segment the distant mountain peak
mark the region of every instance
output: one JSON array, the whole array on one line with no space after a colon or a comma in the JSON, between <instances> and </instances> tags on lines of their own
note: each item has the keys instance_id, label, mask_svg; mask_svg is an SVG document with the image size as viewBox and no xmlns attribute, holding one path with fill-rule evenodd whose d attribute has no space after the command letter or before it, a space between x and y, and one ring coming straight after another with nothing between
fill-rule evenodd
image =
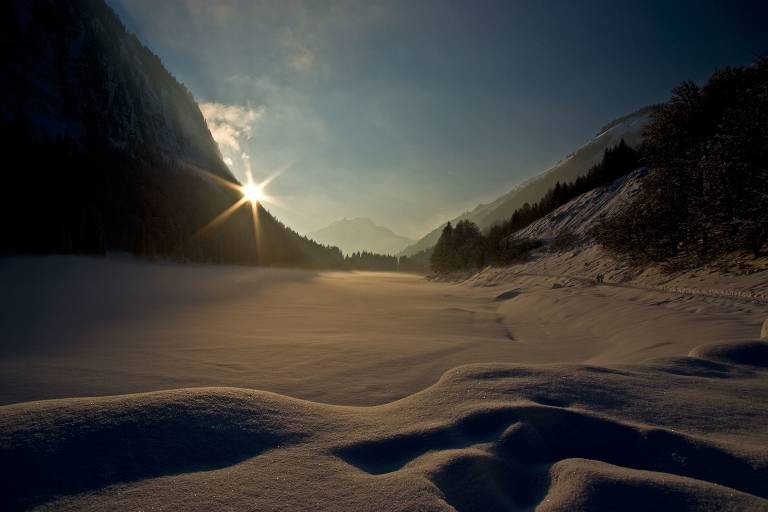
<instances>
[{"instance_id":1,"label":"distant mountain peak","mask_svg":"<svg viewBox=\"0 0 768 512\"><path fill-rule=\"evenodd\" d=\"M360 217L346 218L346 217L333 222L329 226L336 224L344 224L342 223L351 224L356 224L367 225L371 226L382 227L383 226L377 226L370 218L366 217ZM383 229L388 229L387 227Z\"/></svg>"},{"instance_id":2,"label":"distant mountain peak","mask_svg":"<svg viewBox=\"0 0 768 512\"><path fill-rule=\"evenodd\" d=\"M365 217L341 218L323 228L308 234L308 237L320 243L339 247L344 253L349 254L355 252L366 251L384 254L396 254L414 241L398 234L387 227L379 225L369 218Z\"/></svg>"}]
</instances>

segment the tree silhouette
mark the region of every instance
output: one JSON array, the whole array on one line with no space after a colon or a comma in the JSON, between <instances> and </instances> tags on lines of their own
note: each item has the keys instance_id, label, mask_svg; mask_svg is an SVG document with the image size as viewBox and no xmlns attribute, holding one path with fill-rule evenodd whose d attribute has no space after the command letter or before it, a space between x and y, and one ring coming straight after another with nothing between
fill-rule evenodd
<instances>
[{"instance_id":1,"label":"tree silhouette","mask_svg":"<svg viewBox=\"0 0 768 512\"><path fill-rule=\"evenodd\" d=\"M752 66L727 68L714 73L702 89L692 82L686 82L673 89L671 100L658 109L646 130L642 157L651 171L643 181L641 192L629 207L600 225L595 232L599 241L614 253L640 261L668 262L675 266L698 265L733 250L748 249L757 257L768 239L768 59L760 58Z\"/></svg>"}]
</instances>

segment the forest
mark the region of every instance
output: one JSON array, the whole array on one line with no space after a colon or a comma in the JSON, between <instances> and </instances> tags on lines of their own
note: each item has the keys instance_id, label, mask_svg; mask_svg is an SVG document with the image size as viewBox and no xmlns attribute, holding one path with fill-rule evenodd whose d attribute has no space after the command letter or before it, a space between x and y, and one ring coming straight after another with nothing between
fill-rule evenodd
<instances>
[{"instance_id":1,"label":"forest","mask_svg":"<svg viewBox=\"0 0 768 512\"><path fill-rule=\"evenodd\" d=\"M634 264L663 263L671 269L700 265L732 251L748 250L756 257L762 256L768 237L768 58L762 57L749 66L727 68L714 73L703 87L686 81L674 89L670 100L654 108L651 120L644 131L642 145L636 150L621 141L618 145L605 151L602 161L573 183L557 183L538 203L522 205L507 221L492 227L485 235L470 221L460 221L456 226L446 225L430 259L431 270L440 273L513 263L543 243L537 240L515 239L511 235L585 192L605 185L641 166L649 169L641 182L640 193L614 216L605 218L589 234L609 252ZM553 245L567 245L576 242L562 237L553 241Z\"/></svg>"},{"instance_id":2,"label":"forest","mask_svg":"<svg viewBox=\"0 0 768 512\"><path fill-rule=\"evenodd\" d=\"M0 139L3 143L5 162L0 213L3 229L0 254L49 253L101 255L119 251L150 259L329 268L344 266L340 250L322 246L285 227L263 208L241 207L227 221L201 235L199 231L240 199L240 193L209 180L206 176L234 182L193 96L125 26L107 4L94 0L81 2L36 2L19 11L13 3L3 3L0 8L5 24L0 39L0 49L7 72L0 84Z\"/></svg>"},{"instance_id":3,"label":"forest","mask_svg":"<svg viewBox=\"0 0 768 512\"><path fill-rule=\"evenodd\" d=\"M638 197L624 210L598 227L594 233L598 241L614 254L638 263L662 262L673 267L700 265L732 251L749 250L755 258L763 254L768 235L768 58L762 57L750 66L727 68L714 73L703 87L687 81L674 89L671 99L656 112L645 133L642 159L649 170Z\"/></svg>"},{"instance_id":4,"label":"forest","mask_svg":"<svg viewBox=\"0 0 768 512\"><path fill-rule=\"evenodd\" d=\"M533 240L509 240L510 236L580 195L595 188L607 185L637 168L640 164L640 153L628 145L622 140L615 146L605 150L601 161L590 169L586 174L569 183L558 183L546 193L542 199L532 205L528 203L517 209L507 221L492 226L486 234L481 233L475 224L467 220L459 221L454 228L449 222L445 227L431 255L430 266L433 271L440 273L477 268L487 265L503 265L512 263L532 249L540 246L541 242Z\"/></svg>"}]
</instances>

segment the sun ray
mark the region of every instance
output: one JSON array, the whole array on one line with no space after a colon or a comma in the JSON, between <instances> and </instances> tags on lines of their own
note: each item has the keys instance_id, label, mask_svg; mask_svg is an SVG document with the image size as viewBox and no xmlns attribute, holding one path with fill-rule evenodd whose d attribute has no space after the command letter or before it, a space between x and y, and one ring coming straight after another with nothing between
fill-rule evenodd
<instances>
[{"instance_id":1,"label":"sun ray","mask_svg":"<svg viewBox=\"0 0 768 512\"><path fill-rule=\"evenodd\" d=\"M224 211L203 227L193 234L192 238L194 239L202 236L219 225L232 215L239 208L248 201L248 197L243 196L239 200Z\"/></svg>"},{"instance_id":2,"label":"sun ray","mask_svg":"<svg viewBox=\"0 0 768 512\"><path fill-rule=\"evenodd\" d=\"M271 183L275 179L291 168L295 163L295 161L292 161L284 165L274 172L268 177L263 181L262 181L260 186L265 187Z\"/></svg>"},{"instance_id":3,"label":"sun ray","mask_svg":"<svg viewBox=\"0 0 768 512\"><path fill-rule=\"evenodd\" d=\"M208 171L196 165L189 162L185 162L189 169L199 174L204 178L231 189L237 191L241 192L242 188L239 184L230 181Z\"/></svg>"},{"instance_id":4,"label":"sun ray","mask_svg":"<svg viewBox=\"0 0 768 512\"><path fill-rule=\"evenodd\" d=\"M281 208L287 210L291 210L286 204L275 197L266 194L262 194L261 199L259 202L261 204L265 204L277 206Z\"/></svg>"},{"instance_id":5,"label":"sun ray","mask_svg":"<svg viewBox=\"0 0 768 512\"><path fill-rule=\"evenodd\" d=\"M294 164L292 162L284 166L259 183L255 182L250 171L246 172L246 182L242 185L236 182L232 182L189 162L185 162L189 169L211 182L239 192L242 196L237 201L192 235L191 239L200 238L219 226L243 205L250 203L252 219L252 230L256 246L258 258L263 258L263 249L259 209L262 204L266 203L280 205L279 201L265 193L265 187Z\"/></svg>"},{"instance_id":6,"label":"sun ray","mask_svg":"<svg viewBox=\"0 0 768 512\"><path fill-rule=\"evenodd\" d=\"M259 206L256 202L251 202L251 207L253 226L253 232L257 250L257 256L260 261L263 256L261 230L258 208Z\"/></svg>"}]
</instances>

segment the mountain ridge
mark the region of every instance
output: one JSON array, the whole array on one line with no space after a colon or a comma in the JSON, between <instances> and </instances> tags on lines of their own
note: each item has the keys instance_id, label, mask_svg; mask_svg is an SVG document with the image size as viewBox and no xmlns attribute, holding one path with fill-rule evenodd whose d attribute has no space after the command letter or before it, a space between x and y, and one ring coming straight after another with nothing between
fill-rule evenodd
<instances>
[{"instance_id":1,"label":"mountain ridge","mask_svg":"<svg viewBox=\"0 0 768 512\"><path fill-rule=\"evenodd\" d=\"M398 234L386 226L378 225L369 218L365 217L356 217L339 219L321 229L311 232L307 236L319 243L338 247L346 254L365 251L383 254L396 254L408 245L414 242L414 240Z\"/></svg>"},{"instance_id":2,"label":"mountain ridge","mask_svg":"<svg viewBox=\"0 0 768 512\"><path fill-rule=\"evenodd\" d=\"M606 148L616 144L623 138L631 146L640 145L642 132L656 106L651 104L612 121L601 128L597 135L542 173L529 177L506 193L487 203L481 204L469 211L464 212L449 221L454 224L462 220L469 220L485 231L493 225L509 218L515 210L527 202L532 204L542 198L546 192L558 182L570 182L585 174L591 166L599 162L603 152ZM431 247L436 243L446 223L443 223L413 244L402 251L401 255L409 256Z\"/></svg>"},{"instance_id":3,"label":"mountain ridge","mask_svg":"<svg viewBox=\"0 0 768 512\"><path fill-rule=\"evenodd\" d=\"M212 230L205 227L241 199L236 180L224 162L221 153L192 94L163 65L159 58L126 28L113 9L102 0L63 2L16 0L0 4L4 30L0 34L0 53L8 70L0 78L0 136L7 159L4 193L0 208L5 236L0 241L0 254L30 253L101 254L116 251L144 256L208 262L323 267L340 266L340 251L320 246L285 227L261 206L237 208Z\"/></svg>"}]
</instances>

